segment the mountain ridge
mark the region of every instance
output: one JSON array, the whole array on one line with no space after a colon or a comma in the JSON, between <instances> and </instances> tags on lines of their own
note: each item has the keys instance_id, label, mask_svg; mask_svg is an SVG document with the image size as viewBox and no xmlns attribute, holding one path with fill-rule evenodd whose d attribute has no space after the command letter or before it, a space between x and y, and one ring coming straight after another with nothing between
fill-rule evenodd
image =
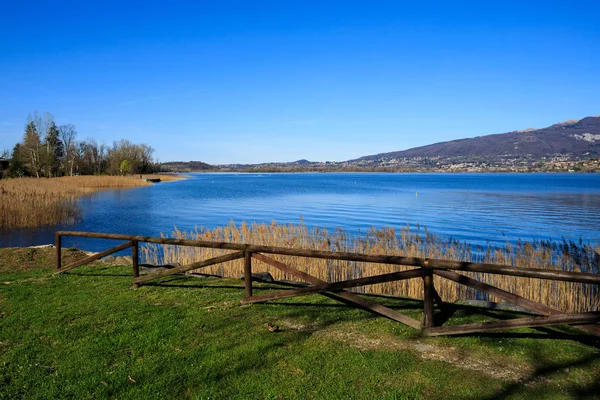
<instances>
[{"instance_id":1,"label":"mountain ridge","mask_svg":"<svg viewBox=\"0 0 600 400\"><path fill-rule=\"evenodd\" d=\"M570 120L554 124L545 128L520 130L503 133L479 136L472 138L465 138L431 144L399 151L388 152L364 156L347 162L357 162L377 159L438 157L443 158L484 158L493 159L509 157L525 157L536 160L559 155L575 157L600 157L600 117L586 117L580 120Z\"/></svg>"}]
</instances>

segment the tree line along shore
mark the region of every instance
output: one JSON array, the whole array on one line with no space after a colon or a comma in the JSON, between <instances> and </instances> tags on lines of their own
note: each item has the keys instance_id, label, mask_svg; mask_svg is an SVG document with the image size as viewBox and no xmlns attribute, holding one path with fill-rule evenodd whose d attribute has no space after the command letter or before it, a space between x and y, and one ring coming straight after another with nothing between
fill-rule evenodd
<instances>
[{"instance_id":1,"label":"tree line along shore","mask_svg":"<svg viewBox=\"0 0 600 400\"><path fill-rule=\"evenodd\" d=\"M163 181L181 179L183 176L170 174L156 175L159 166L152 158L154 149L146 144L135 144L125 139L114 142L110 147L91 138L79 140L76 128L73 124L57 125L51 113L41 115L36 112L28 116L24 131L23 139L14 146L12 152L5 150L0 158L0 181L0 228L6 229L39 227L74 223L82 216L77 201L80 197L95 191L111 188L121 188L152 185L147 179L143 179L145 174L152 174L151 178Z\"/></svg>"},{"instance_id":2,"label":"tree line along shore","mask_svg":"<svg viewBox=\"0 0 600 400\"><path fill-rule=\"evenodd\" d=\"M15 145L11 152L7 150L2 151L0 158L4 160L0 168L0 177L6 178L29 177L54 177L80 175L110 175L147 174L159 171L159 164L153 160L154 149L146 144L135 144L126 139L114 141L111 147L92 138L78 139L78 133L76 127L72 124L57 125L52 114L48 113L41 115L36 112L28 116L22 140Z\"/></svg>"}]
</instances>

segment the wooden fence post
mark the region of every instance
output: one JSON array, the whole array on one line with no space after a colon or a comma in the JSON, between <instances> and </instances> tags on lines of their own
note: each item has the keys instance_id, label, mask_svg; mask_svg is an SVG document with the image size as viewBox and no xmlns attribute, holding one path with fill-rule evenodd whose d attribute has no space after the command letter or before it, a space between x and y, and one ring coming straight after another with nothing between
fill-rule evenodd
<instances>
[{"instance_id":1,"label":"wooden fence post","mask_svg":"<svg viewBox=\"0 0 600 400\"><path fill-rule=\"evenodd\" d=\"M251 263L252 257L252 252L246 250L244 254L244 272L245 294L246 298L252 297L252 261Z\"/></svg>"},{"instance_id":2,"label":"wooden fence post","mask_svg":"<svg viewBox=\"0 0 600 400\"><path fill-rule=\"evenodd\" d=\"M434 327L434 292L433 275L431 270L430 273L423 277L424 291L424 328L430 328Z\"/></svg>"},{"instance_id":3,"label":"wooden fence post","mask_svg":"<svg viewBox=\"0 0 600 400\"><path fill-rule=\"evenodd\" d=\"M139 241L136 240L132 241L132 277L133 281L132 288L136 289L139 287L139 283L135 283L135 278L139 278L139 261L138 246L138 242Z\"/></svg>"},{"instance_id":4,"label":"wooden fence post","mask_svg":"<svg viewBox=\"0 0 600 400\"><path fill-rule=\"evenodd\" d=\"M56 248L56 270L60 270L62 265L61 262L61 237L60 233L57 232L55 236Z\"/></svg>"}]
</instances>

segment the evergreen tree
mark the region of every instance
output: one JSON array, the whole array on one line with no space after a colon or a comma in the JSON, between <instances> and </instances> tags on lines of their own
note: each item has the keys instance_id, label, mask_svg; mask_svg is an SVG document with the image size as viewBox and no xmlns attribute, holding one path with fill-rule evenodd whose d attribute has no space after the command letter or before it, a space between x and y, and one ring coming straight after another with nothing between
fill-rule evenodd
<instances>
[{"instance_id":1,"label":"evergreen tree","mask_svg":"<svg viewBox=\"0 0 600 400\"><path fill-rule=\"evenodd\" d=\"M45 170L47 177L58 176L62 159L64 155L64 146L59 137L59 131L54 121L50 121L47 127L44 143L45 153L44 162Z\"/></svg>"},{"instance_id":2,"label":"evergreen tree","mask_svg":"<svg viewBox=\"0 0 600 400\"><path fill-rule=\"evenodd\" d=\"M31 120L26 126L22 148L24 155L25 167L29 174L33 176L40 177L41 165L41 156L40 151L41 145L40 136L37 130L34 122Z\"/></svg>"},{"instance_id":3,"label":"evergreen tree","mask_svg":"<svg viewBox=\"0 0 600 400\"><path fill-rule=\"evenodd\" d=\"M23 149L21 144L17 143L14 147L12 153L11 160L9 166L8 173L10 177L22 177L26 174L24 158L23 157Z\"/></svg>"}]
</instances>

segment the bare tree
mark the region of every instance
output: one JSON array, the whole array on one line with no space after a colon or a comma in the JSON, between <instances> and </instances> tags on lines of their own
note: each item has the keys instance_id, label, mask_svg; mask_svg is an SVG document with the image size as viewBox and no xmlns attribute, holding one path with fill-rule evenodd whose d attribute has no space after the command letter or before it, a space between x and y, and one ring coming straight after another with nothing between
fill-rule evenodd
<instances>
[{"instance_id":1,"label":"bare tree","mask_svg":"<svg viewBox=\"0 0 600 400\"><path fill-rule=\"evenodd\" d=\"M138 146L140 161L140 172L148 173L152 171L152 154L154 153L154 149L150 146L146 144L142 144Z\"/></svg>"},{"instance_id":2,"label":"bare tree","mask_svg":"<svg viewBox=\"0 0 600 400\"><path fill-rule=\"evenodd\" d=\"M58 128L59 132L59 137L62 142L64 146L64 165L65 175L68 171L68 175L72 176L75 162L77 155L77 149L76 140L77 132L75 126L72 124L65 124L67 125L62 125Z\"/></svg>"},{"instance_id":3,"label":"bare tree","mask_svg":"<svg viewBox=\"0 0 600 400\"><path fill-rule=\"evenodd\" d=\"M99 174L106 168L107 146L103 143L99 144L96 140L92 138L88 138L86 141L86 151L89 152L89 158L90 166L93 174Z\"/></svg>"},{"instance_id":4,"label":"bare tree","mask_svg":"<svg viewBox=\"0 0 600 400\"><path fill-rule=\"evenodd\" d=\"M56 125L52 113L46 112L41 115L36 111L28 116L29 123L32 124L40 139L42 139L40 149L35 150L37 159L35 163L31 163L35 168L36 175L42 173L49 177L58 172L57 169L59 163L58 158L62 157L62 153ZM26 146L33 156L31 142L30 146Z\"/></svg>"}]
</instances>

